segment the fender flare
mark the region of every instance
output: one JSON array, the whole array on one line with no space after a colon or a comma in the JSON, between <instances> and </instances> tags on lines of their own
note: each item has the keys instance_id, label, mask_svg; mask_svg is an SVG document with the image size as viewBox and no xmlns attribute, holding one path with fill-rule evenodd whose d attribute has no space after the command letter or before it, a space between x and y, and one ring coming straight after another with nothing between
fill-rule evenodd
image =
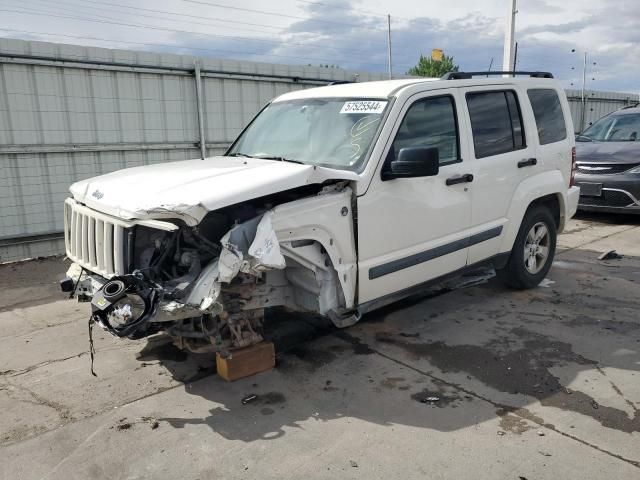
<instances>
[{"instance_id":1,"label":"fender flare","mask_svg":"<svg viewBox=\"0 0 640 480\"><path fill-rule=\"evenodd\" d=\"M566 220L565 216L566 196L566 192L567 188L565 179L559 170L553 170L540 173L530 177L520 182L512 198L511 204L506 217L511 220L507 225L500 248L499 252L510 252L512 248L525 215L531 204L540 198L551 195L556 195L559 204L560 216L560 223L558 231L563 231Z\"/></svg>"}]
</instances>

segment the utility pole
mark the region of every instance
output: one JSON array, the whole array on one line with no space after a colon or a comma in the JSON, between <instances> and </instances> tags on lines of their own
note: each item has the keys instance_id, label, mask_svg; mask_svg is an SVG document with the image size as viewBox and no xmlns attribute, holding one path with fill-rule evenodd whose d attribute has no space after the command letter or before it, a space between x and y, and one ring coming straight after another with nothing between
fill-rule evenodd
<instances>
[{"instance_id":1,"label":"utility pole","mask_svg":"<svg viewBox=\"0 0 640 480\"><path fill-rule=\"evenodd\" d=\"M584 52L583 71L582 88L581 97L582 107L580 129L581 134L584 130L586 113L586 98L585 94L586 86L586 81L587 59L587 51Z\"/></svg>"},{"instance_id":2,"label":"utility pole","mask_svg":"<svg viewBox=\"0 0 640 480\"><path fill-rule=\"evenodd\" d=\"M392 79L392 56L391 35L391 18L389 14L388 17L388 34L387 38L388 48L388 73L389 79Z\"/></svg>"},{"instance_id":3,"label":"utility pole","mask_svg":"<svg viewBox=\"0 0 640 480\"><path fill-rule=\"evenodd\" d=\"M509 9L507 18L507 22L505 31L504 48L502 71L511 71L514 64L514 53L515 47L514 43L515 39L515 17L517 12L516 5L517 0L507 0L509 5Z\"/></svg>"}]
</instances>

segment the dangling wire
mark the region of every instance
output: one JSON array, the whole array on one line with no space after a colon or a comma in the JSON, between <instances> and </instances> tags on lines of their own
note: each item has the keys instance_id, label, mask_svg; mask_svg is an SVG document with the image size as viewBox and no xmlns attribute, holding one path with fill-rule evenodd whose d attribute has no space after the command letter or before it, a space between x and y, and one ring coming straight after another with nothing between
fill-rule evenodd
<instances>
[{"instance_id":1,"label":"dangling wire","mask_svg":"<svg viewBox=\"0 0 640 480\"><path fill-rule=\"evenodd\" d=\"M76 282L75 281L74 287L72 291L69 296L70 299L73 298L77 290L77 288L80 282L85 271L85 267L81 267L81 271Z\"/></svg>"},{"instance_id":2,"label":"dangling wire","mask_svg":"<svg viewBox=\"0 0 640 480\"><path fill-rule=\"evenodd\" d=\"M88 325L89 337L89 350L91 362L91 374L97 378L97 374L93 371L95 351L92 333L93 327L96 321L94 315L91 315L89 319Z\"/></svg>"}]
</instances>

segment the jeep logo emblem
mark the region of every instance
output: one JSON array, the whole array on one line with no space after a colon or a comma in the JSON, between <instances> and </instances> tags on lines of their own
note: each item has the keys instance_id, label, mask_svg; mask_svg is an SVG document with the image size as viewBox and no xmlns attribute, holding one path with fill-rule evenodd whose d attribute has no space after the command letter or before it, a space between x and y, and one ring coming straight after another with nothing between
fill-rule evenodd
<instances>
[{"instance_id":1,"label":"jeep logo emblem","mask_svg":"<svg viewBox=\"0 0 640 480\"><path fill-rule=\"evenodd\" d=\"M103 198L104 194L97 189L92 193L92 196L99 200L102 198Z\"/></svg>"}]
</instances>

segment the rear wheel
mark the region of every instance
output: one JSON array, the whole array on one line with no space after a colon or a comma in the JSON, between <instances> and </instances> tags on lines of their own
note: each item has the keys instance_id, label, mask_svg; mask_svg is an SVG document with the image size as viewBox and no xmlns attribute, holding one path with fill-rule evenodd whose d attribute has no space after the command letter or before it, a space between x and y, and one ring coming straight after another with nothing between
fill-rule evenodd
<instances>
[{"instance_id":1,"label":"rear wheel","mask_svg":"<svg viewBox=\"0 0 640 480\"><path fill-rule=\"evenodd\" d=\"M518 289L524 289L536 287L546 276L551 266L555 254L557 235L557 228L551 211L545 207L540 205L531 208L527 213L524 218L517 236L507 264L504 269L498 272L499 276L507 286Z\"/></svg>"}]
</instances>

